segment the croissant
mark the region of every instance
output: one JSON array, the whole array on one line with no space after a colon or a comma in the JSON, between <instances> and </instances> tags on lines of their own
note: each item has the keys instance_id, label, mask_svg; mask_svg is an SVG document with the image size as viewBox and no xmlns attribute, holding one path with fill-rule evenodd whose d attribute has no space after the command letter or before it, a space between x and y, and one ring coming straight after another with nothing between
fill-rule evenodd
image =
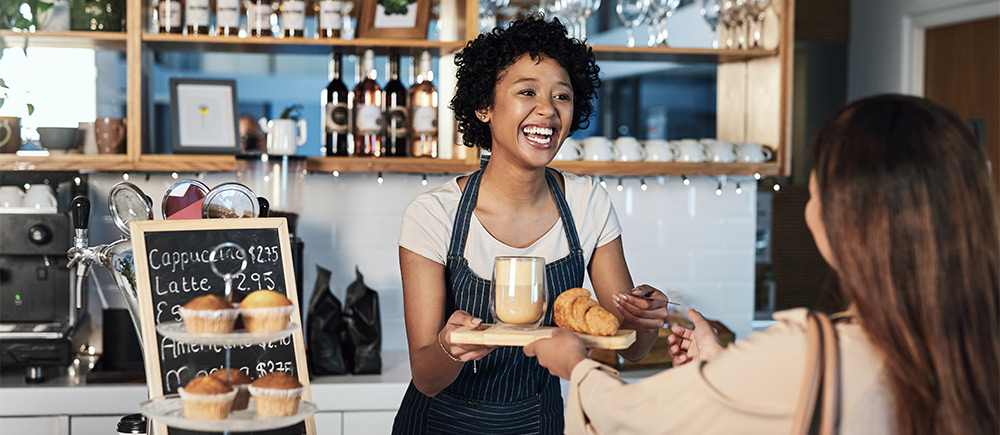
<instances>
[{"instance_id":1,"label":"croissant","mask_svg":"<svg viewBox=\"0 0 1000 435\"><path fill-rule=\"evenodd\" d=\"M613 335L617 332L619 325L618 319L592 299L590 291L582 288L574 288L564 292L557 297L554 304L554 321L560 327L577 332L593 335L606 336Z\"/></svg>"}]
</instances>

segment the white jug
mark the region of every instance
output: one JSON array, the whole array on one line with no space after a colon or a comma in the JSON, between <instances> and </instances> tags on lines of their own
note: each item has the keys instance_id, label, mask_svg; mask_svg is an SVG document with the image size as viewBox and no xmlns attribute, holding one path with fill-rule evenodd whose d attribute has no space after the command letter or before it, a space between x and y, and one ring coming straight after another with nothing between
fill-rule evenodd
<instances>
[{"instance_id":1,"label":"white jug","mask_svg":"<svg viewBox=\"0 0 1000 435\"><path fill-rule=\"evenodd\" d=\"M297 121L290 119L277 119L268 121L264 118L260 118L258 123L262 131L267 134L266 143L267 153L277 155L295 155L297 147L305 144L307 140L307 129L306 122L303 118Z\"/></svg>"}]
</instances>

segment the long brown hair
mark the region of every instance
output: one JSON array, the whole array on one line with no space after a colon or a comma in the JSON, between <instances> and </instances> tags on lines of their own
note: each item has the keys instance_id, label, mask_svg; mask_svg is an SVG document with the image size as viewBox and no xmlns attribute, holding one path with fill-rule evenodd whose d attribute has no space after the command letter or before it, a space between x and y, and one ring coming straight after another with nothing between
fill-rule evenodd
<instances>
[{"instance_id":1,"label":"long brown hair","mask_svg":"<svg viewBox=\"0 0 1000 435\"><path fill-rule=\"evenodd\" d=\"M856 308L860 324L881 355L895 403L897 428L900 434L1000 434L1000 251L997 205L991 185L985 152L962 121L947 109L924 99L898 95L885 95L860 100L843 109L823 127L814 144L814 159L823 219L842 290Z\"/></svg>"}]
</instances>

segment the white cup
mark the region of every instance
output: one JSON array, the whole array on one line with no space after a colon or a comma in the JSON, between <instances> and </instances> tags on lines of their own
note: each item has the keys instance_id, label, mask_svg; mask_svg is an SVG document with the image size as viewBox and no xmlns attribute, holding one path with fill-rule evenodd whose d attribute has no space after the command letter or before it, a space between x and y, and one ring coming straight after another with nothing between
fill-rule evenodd
<instances>
[{"instance_id":1,"label":"white cup","mask_svg":"<svg viewBox=\"0 0 1000 435\"><path fill-rule=\"evenodd\" d=\"M747 142L738 145L736 160L740 162L753 163L759 163L769 161L773 158L773 153L771 149L756 142Z\"/></svg>"},{"instance_id":2,"label":"white cup","mask_svg":"<svg viewBox=\"0 0 1000 435\"><path fill-rule=\"evenodd\" d=\"M639 141L632 137L628 136L618 137L614 144L615 160L624 162L641 161L645 159L647 155L646 151L642 146Z\"/></svg>"},{"instance_id":3,"label":"white cup","mask_svg":"<svg viewBox=\"0 0 1000 435\"><path fill-rule=\"evenodd\" d=\"M307 138L306 122L304 119L296 121L291 119L276 119L268 121L262 118L259 121L260 128L267 134L266 147L268 154L279 155L295 155L298 146L305 145Z\"/></svg>"},{"instance_id":4,"label":"white cup","mask_svg":"<svg viewBox=\"0 0 1000 435\"><path fill-rule=\"evenodd\" d=\"M730 163L736 161L736 149L734 145L730 143L722 141L718 141L710 139L703 139L701 143L705 151L706 160L715 163Z\"/></svg>"},{"instance_id":5,"label":"white cup","mask_svg":"<svg viewBox=\"0 0 1000 435\"><path fill-rule=\"evenodd\" d=\"M604 137L597 136L593 137L590 137L584 140L584 158L589 161L610 161L614 159L615 153L612 142Z\"/></svg>"},{"instance_id":6,"label":"white cup","mask_svg":"<svg viewBox=\"0 0 1000 435\"><path fill-rule=\"evenodd\" d=\"M32 184L27 189L22 199L22 207L29 207L37 209L56 207L57 205L57 200L53 190L50 186L43 184Z\"/></svg>"},{"instance_id":7,"label":"white cup","mask_svg":"<svg viewBox=\"0 0 1000 435\"><path fill-rule=\"evenodd\" d=\"M24 193L19 186L0 186L0 207L21 207L23 203L23 199Z\"/></svg>"},{"instance_id":8,"label":"white cup","mask_svg":"<svg viewBox=\"0 0 1000 435\"><path fill-rule=\"evenodd\" d=\"M584 152L583 147L576 141L571 138L567 138L560 147L554 159L558 161L565 161L580 160L583 158Z\"/></svg>"},{"instance_id":9,"label":"white cup","mask_svg":"<svg viewBox=\"0 0 1000 435\"><path fill-rule=\"evenodd\" d=\"M706 157L704 149L698 141L693 139L681 139L683 140L669 142L671 146L676 152L676 161L681 162L701 162L705 161Z\"/></svg>"},{"instance_id":10,"label":"white cup","mask_svg":"<svg viewBox=\"0 0 1000 435\"><path fill-rule=\"evenodd\" d=\"M647 153L645 160L653 162L672 162L677 156L677 150L671 147L668 141L664 140L649 140L645 142L644 147Z\"/></svg>"}]
</instances>

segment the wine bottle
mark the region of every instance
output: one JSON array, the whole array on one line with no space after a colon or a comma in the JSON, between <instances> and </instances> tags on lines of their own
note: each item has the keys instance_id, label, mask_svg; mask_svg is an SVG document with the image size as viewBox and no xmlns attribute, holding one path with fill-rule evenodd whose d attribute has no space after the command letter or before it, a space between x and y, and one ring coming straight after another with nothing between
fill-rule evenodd
<instances>
[{"instance_id":1,"label":"wine bottle","mask_svg":"<svg viewBox=\"0 0 1000 435\"><path fill-rule=\"evenodd\" d=\"M209 0L184 0L184 16L187 35L207 35L209 31L210 19L210 13Z\"/></svg>"},{"instance_id":2,"label":"wine bottle","mask_svg":"<svg viewBox=\"0 0 1000 435\"><path fill-rule=\"evenodd\" d=\"M238 36L240 24L241 8L239 0L216 0L216 36Z\"/></svg>"},{"instance_id":3,"label":"wine bottle","mask_svg":"<svg viewBox=\"0 0 1000 435\"><path fill-rule=\"evenodd\" d=\"M247 9L248 22L248 34L256 37L273 36L271 29L271 16L273 12L273 8L270 0L249 0Z\"/></svg>"},{"instance_id":4,"label":"wine bottle","mask_svg":"<svg viewBox=\"0 0 1000 435\"><path fill-rule=\"evenodd\" d=\"M158 16L158 25L160 33L173 33L178 34L182 33L182 5L180 0L160 0L157 8Z\"/></svg>"},{"instance_id":5,"label":"wine bottle","mask_svg":"<svg viewBox=\"0 0 1000 435\"><path fill-rule=\"evenodd\" d=\"M429 52L423 51L420 57L418 75L414 85L409 90L410 116L410 144L409 155L413 157L429 157L436 158L438 154L438 93L432 82L432 74L430 56Z\"/></svg>"},{"instance_id":6,"label":"wine bottle","mask_svg":"<svg viewBox=\"0 0 1000 435\"><path fill-rule=\"evenodd\" d=\"M353 118L353 150L352 155L359 156L369 156L378 157L383 154L382 133L383 124L382 109L383 92L376 81L377 73L374 67L374 52L370 49L365 51L361 68L363 78L353 90L354 97Z\"/></svg>"},{"instance_id":7,"label":"wine bottle","mask_svg":"<svg viewBox=\"0 0 1000 435\"><path fill-rule=\"evenodd\" d=\"M399 79L400 59L399 54L390 54L388 61L388 80L384 89L384 109L385 132L383 145L387 156L405 157L407 153L408 142L407 109L407 90Z\"/></svg>"},{"instance_id":8,"label":"wine bottle","mask_svg":"<svg viewBox=\"0 0 1000 435\"><path fill-rule=\"evenodd\" d=\"M280 7L281 13L282 37L304 37L304 32L305 14L306 2L303 0L283 0Z\"/></svg>"},{"instance_id":9,"label":"wine bottle","mask_svg":"<svg viewBox=\"0 0 1000 435\"><path fill-rule=\"evenodd\" d=\"M344 6L344 2L336 0L319 0L315 5L316 12L317 34L319 38L340 38L342 26L342 11Z\"/></svg>"},{"instance_id":10,"label":"wine bottle","mask_svg":"<svg viewBox=\"0 0 1000 435\"><path fill-rule=\"evenodd\" d=\"M350 115L348 104L348 90L342 79L342 57L340 53L335 52L331 55L329 71L330 82L322 92L321 99L324 105L323 130L324 130L323 141L326 156L348 156L349 121Z\"/></svg>"}]
</instances>

